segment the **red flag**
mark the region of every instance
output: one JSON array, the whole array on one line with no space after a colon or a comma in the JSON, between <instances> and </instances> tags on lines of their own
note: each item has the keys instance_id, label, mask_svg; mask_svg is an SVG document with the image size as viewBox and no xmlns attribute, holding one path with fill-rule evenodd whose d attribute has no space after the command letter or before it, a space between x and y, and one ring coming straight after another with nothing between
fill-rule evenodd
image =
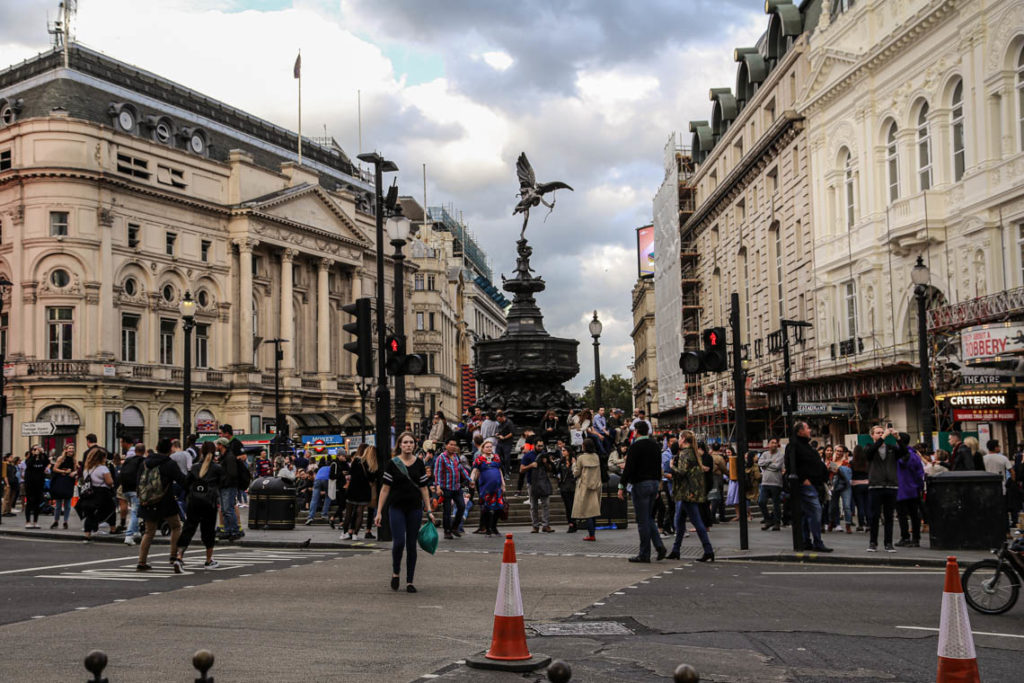
<instances>
[{"instance_id":1,"label":"red flag","mask_svg":"<svg viewBox=\"0 0 1024 683\"><path fill-rule=\"evenodd\" d=\"M299 79L301 76L301 53L299 53L295 61L293 71L294 78Z\"/></svg>"}]
</instances>

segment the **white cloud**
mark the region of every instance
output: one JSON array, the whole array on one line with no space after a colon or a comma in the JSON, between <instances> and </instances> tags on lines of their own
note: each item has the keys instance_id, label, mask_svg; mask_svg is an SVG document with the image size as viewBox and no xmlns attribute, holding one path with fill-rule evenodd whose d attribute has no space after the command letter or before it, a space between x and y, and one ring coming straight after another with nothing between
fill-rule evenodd
<instances>
[{"instance_id":1,"label":"white cloud","mask_svg":"<svg viewBox=\"0 0 1024 683\"><path fill-rule=\"evenodd\" d=\"M485 63L497 71L505 71L514 64L514 59L506 53L501 51L490 51L482 54L481 56Z\"/></svg>"}]
</instances>

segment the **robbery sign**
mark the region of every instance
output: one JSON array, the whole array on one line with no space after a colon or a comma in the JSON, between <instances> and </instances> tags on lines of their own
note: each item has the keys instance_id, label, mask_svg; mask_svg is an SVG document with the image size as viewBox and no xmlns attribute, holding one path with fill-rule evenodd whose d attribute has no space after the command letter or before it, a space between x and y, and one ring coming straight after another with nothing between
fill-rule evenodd
<instances>
[{"instance_id":1,"label":"robbery sign","mask_svg":"<svg viewBox=\"0 0 1024 683\"><path fill-rule=\"evenodd\" d=\"M987 361L1002 356L1024 353L1024 324L1018 323L995 323L968 328L961 331L961 356L963 361L968 364Z\"/></svg>"}]
</instances>

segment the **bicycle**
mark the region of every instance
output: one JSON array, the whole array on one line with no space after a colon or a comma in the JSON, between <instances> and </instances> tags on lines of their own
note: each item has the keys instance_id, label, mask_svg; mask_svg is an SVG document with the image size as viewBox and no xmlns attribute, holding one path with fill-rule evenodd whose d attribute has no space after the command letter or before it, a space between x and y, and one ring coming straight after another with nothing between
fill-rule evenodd
<instances>
[{"instance_id":1,"label":"bicycle","mask_svg":"<svg viewBox=\"0 0 1024 683\"><path fill-rule=\"evenodd\" d=\"M1012 543L1005 540L1000 549L993 551L997 559L986 559L973 563L965 569L962 579L965 600L970 607L979 612L992 615L1002 614L1014 606L1019 596L1024 569L1024 539Z\"/></svg>"}]
</instances>

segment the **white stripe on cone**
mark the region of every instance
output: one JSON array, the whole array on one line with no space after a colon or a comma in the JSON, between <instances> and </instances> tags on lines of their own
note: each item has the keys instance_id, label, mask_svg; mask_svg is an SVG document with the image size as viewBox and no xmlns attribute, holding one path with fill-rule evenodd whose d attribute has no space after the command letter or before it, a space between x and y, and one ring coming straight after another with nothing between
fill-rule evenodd
<instances>
[{"instance_id":1,"label":"white stripe on cone","mask_svg":"<svg viewBox=\"0 0 1024 683\"><path fill-rule=\"evenodd\" d=\"M502 563L498 591L493 615L500 617L520 617L524 615L517 564L509 563Z\"/></svg>"},{"instance_id":2,"label":"white stripe on cone","mask_svg":"<svg viewBox=\"0 0 1024 683\"><path fill-rule=\"evenodd\" d=\"M976 659L976 655L966 602L962 593L952 593L944 592L941 607L940 628L938 640L938 656L950 659Z\"/></svg>"}]
</instances>

